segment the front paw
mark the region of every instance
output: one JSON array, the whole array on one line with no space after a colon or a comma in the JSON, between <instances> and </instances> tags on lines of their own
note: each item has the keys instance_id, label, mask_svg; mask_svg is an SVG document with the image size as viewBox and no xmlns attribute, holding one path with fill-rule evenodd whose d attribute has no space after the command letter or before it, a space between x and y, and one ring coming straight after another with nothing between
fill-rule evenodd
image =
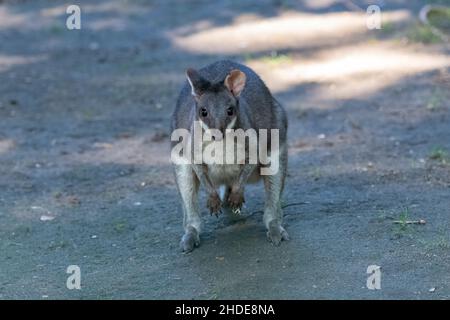
<instances>
[{"instance_id":1,"label":"front paw","mask_svg":"<svg viewBox=\"0 0 450 320\"><path fill-rule=\"evenodd\" d=\"M236 191L231 191L231 192L228 198L228 203L234 214L235 213L240 213L240 211L245 201L243 192L240 190Z\"/></svg>"},{"instance_id":2,"label":"front paw","mask_svg":"<svg viewBox=\"0 0 450 320\"><path fill-rule=\"evenodd\" d=\"M210 195L207 201L207 207L209 210L211 215L214 214L217 216L221 211L222 204L219 195L216 193Z\"/></svg>"}]
</instances>

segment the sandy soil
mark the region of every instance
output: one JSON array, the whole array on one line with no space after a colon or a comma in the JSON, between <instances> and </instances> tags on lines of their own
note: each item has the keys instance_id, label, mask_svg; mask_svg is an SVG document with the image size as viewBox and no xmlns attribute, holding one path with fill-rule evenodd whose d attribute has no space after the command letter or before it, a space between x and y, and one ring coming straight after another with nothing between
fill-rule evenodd
<instances>
[{"instance_id":1,"label":"sandy soil","mask_svg":"<svg viewBox=\"0 0 450 320\"><path fill-rule=\"evenodd\" d=\"M450 299L450 160L449 45L442 42L427 44L411 40L418 11L425 1L383 1L383 30L367 30L364 13L339 1L81 1L82 29L70 31L65 28L65 4L47 0L30 1L0 1L0 298L30 299L145 299L302 298L325 299ZM247 188L247 207L241 220L210 217L203 204L205 226L201 246L190 255L180 253L178 245L182 232L182 217L169 159L169 120L187 67L199 67L224 57L248 64L260 74L289 113L289 173L284 200L287 229L292 239L276 248L267 242L262 221L263 192L261 184ZM82 290L66 289L66 267L78 264L82 275ZM366 289L367 266L382 266L381 290ZM425 225L394 224L394 220L427 220ZM367 7L366 1L353 1L363 9Z\"/></svg>"}]
</instances>

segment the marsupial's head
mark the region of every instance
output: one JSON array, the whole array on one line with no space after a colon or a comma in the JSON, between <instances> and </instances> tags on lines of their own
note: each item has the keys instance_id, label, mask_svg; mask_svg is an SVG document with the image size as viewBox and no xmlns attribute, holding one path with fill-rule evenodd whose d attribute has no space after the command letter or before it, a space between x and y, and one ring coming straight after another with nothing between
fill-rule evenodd
<instances>
[{"instance_id":1,"label":"marsupial's head","mask_svg":"<svg viewBox=\"0 0 450 320\"><path fill-rule=\"evenodd\" d=\"M224 80L217 83L213 83L203 78L195 69L188 69L186 72L187 79L190 85L193 97L194 95L196 120L200 121L204 129L219 129L224 135L226 129L233 129L239 117L239 97L245 86L246 78L245 74L241 71L237 69L231 71Z\"/></svg>"}]
</instances>

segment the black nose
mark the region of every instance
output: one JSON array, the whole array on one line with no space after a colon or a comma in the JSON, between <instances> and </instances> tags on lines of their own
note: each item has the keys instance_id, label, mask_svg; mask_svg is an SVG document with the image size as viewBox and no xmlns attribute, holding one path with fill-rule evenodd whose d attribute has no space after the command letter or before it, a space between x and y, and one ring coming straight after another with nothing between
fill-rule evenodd
<instances>
[{"instance_id":1,"label":"black nose","mask_svg":"<svg viewBox=\"0 0 450 320\"><path fill-rule=\"evenodd\" d=\"M216 139L216 138L213 134L212 139L214 142Z\"/></svg>"}]
</instances>

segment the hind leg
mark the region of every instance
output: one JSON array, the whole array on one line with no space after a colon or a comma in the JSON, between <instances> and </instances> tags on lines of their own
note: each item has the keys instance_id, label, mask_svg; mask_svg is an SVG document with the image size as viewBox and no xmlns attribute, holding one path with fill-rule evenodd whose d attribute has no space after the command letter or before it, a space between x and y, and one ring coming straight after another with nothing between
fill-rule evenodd
<instances>
[{"instance_id":1,"label":"hind leg","mask_svg":"<svg viewBox=\"0 0 450 320\"><path fill-rule=\"evenodd\" d=\"M264 213L263 217L264 223L267 229L267 234L268 240L278 247L282 240L289 240L289 236L285 229L282 227L283 219L283 214L281 206L281 197L284 186L287 164L287 155L285 150L282 150L280 157L280 166L278 172L272 175L267 175L263 176L264 182L266 199Z\"/></svg>"},{"instance_id":2,"label":"hind leg","mask_svg":"<svg viewBox=\"0 0 450 320\"><path fill-rule=\"evenodd\" d=\"M199 181L190 165L177 165L175 168L175 175L178 188L182 201L184 234L180 243L181 249L186 253L191 251L200 244L200 239L199 237L201 226L200 212L198 202Z\"/></svg>"}]
</instances>

